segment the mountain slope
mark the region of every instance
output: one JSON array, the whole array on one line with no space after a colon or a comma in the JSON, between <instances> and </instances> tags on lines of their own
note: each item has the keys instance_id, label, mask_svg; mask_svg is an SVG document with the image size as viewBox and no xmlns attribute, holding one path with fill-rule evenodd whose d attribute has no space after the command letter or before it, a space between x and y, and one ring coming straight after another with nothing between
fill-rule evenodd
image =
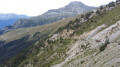
<instances>
[{"instance_id":1,"label":"mountain slope","mask_svg":"<svg viewBox=\"0 0 120 67\"><path fill-rule=\"evenodd\" d=\"M120 63L119 57L120 59L120 54L119 49L120 51L120 44L119 46L120 40L120 21L119 21L114 24L95 34L91 38L86 41L82 41L80 40L78 41L82 43L81 44L77 42L76 43L78 44L76 48L72 51L71 52L71 53L76 52L76 54L71 58L68 59L74 59L70 61L66 61L68 62L61 67L80 67L78 66L85 67L83 66L88 67L90 66L95 67L110 67L119 66L119 61ZM97 27L94 31L93 29L93 33L91 33L92 35L95 31L96 29L97 31ZM85 49L81 47L83 44L84 46L86 49ZM58 64L60 65L55 67L59 67L62 64ZM108 37L108 42L106 37L106 36ZM100 25L98 28L101 27ZM74 45L75 47L75 44ZM81 48L78 48L79 47Z\"/></svg>"},{"instance_id":2,"label":"mountain slope","mask_svg":"<svg viewBox=\"0 0 120 67\"><path fill-rule=\"evenodd\" d=\"M41 26L36 27L26 28L15 29L2 35L0 35L0 64L6 61L7 60L8 60L12 57L13 57L19 53L24 49L30 46L31 44L32 46L35 42L40 40L48 35L50 35L60 27L64 26L69 23L70 19L71 20L75 18L69 18L62 20L54 22L55 23L48 24Z\"/></svg>"},{"instance_id":3,"label":"mountain slope","mask_svg":"<svg viewBox=\"0 0 120 67\"><path fill-rule=\"evenodd\" d=\"M11 14L0 14L0 29L6 26L14 24L18 19L26 18L30 18L28 16L24 15L20 15L9 13Z\"/></svg>"},{"instance_id":4,"label":"mountain slope","mask_svg":"<svg viewBox=\"0 0 120 67\"><path fill-rule=\"evenodd\" d=\"M103 67L110 66L114 66L114 63L113 64L109 63L112 61L114 62L112 59L113 58L115 59L115 64L116 63L119 64L119 60L116 60L116 58L119 58L119 53L118 51L115 50L119 50L119 46L120 28L119 29L120 22L118 22L120 19L120 4L118 3L117 2L115 6L109 6L112 4L110 4L105 7L101 9L97 9L97 11L95 12L90 12L80 15L76 16L74 20L73 18L71 22L70 20L69 23L62 27L61 27L55 31L50 36L48 35L47 37L43 38L33 45L19 54L15 57L9 60L5 65L9 67L10 65L13 67L51 67L81 67L79 66L86 67L98 67L103 65ZM103 59L105 61L102 61L102 57ZM112 40L111 40L113 37L113 43ZM110 58L111 61L109 61ZM114 49L115 48L117 49ZM112 51L114 52L111 52ZM110 65L107 65L108 64ZM93 65L95 66L92 66Z\"/></svg>"},{"instance_id":5,"label":"mountain slope","mask_svg":"<svg viewBox=\"0 0 120 67\"><path fill-rule=\"evenodd\" d=\"M20 20L17 22L16 23L14 26L16 27L14 28L19 28L30 27L40 25L47 24L55 21L60 20L67 17L71 17L76 15L89 11L91 11L95 8L93 7L87 6L80 2L75 1L77 2L72 2L64 7L58 9L50 10L39 16L31 18L32 19L24 20Z\"/></svg>"},{"instance_id":6,"label":"mountain slope","mask_svg":"<svg viewBox=\"0 0 120 67\"><path fill-rule=\"evenodd\" d=\"M57 16L58 15L72 15L70 16L74 15L73 16L83 13L87 11L91 11L96 7L92 7L85 5L82 3L78 1L74 1L64 7L57 9L50 10L41 15L42 16L45 18L48 17L48 18Z\"/></svg>"}]
</instances>

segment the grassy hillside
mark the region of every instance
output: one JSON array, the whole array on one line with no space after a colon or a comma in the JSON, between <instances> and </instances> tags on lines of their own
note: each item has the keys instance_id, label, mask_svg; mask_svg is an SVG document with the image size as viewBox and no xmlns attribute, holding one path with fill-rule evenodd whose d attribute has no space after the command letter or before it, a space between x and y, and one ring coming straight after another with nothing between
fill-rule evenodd
<instances>
[{"instance_id":1,"label":"grassy hillside","mask_svg":"<svg viewBox=\"0 0 120 67\"><path fill-rule=\"evenodd\" d=\"M56 30L60 27L65 25L71 20L75 18L68 18L63 20L62 20L49 24L41 26L34 27L28 28L24 28L16 29L4 34L5 35L1 35L0 38L2 40L6 40L8 43L8 41L12 41L23 37L27 35L30 35L31 37L31 39L36 32L37 35L37 32L41 34L46 34L44 33L48 34L46 33L51 33Z\"/></svg>"},{"instance_id":2,"label":"grassy hillside","mask_svg":"<svg viewBox=\"0 0 120 67\"><path fill-rule=\"evenodd\" d=\"M20 52L27 47L34 44L37 40L38 41L47 36L50 35L59 28L59 27L64 26L71 20L75 18L68 18L66 19L55 22L51 24L41 26L28 28L22 28L13 30L5 34L0 36L0 43L1 41L0 46L0 63L3 63L4 62L10 58L14 56Z\"/></svg>"}]
</instances>

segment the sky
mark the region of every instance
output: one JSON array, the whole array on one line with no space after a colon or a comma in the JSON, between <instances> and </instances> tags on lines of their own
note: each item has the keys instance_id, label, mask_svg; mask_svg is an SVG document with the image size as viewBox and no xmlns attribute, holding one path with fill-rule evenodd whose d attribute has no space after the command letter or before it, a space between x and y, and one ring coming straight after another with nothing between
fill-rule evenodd
<instances>
[{"instance_id":1,"label":"sky","mask_svg":"<svg viewBox=\"0 0 120 67\"><path fill-rule=\"evenodd\" d=\"M0 13L12 13L21 14L25 14L29 16L36 16L41 14L49 10L50 9L57 9L61 7L63 7L68 4L72 1L80 1L89 6L99 6L105 4L107 4L112 1L116 1L114 0L0 0Z\"/></svg>"}]
</instances>

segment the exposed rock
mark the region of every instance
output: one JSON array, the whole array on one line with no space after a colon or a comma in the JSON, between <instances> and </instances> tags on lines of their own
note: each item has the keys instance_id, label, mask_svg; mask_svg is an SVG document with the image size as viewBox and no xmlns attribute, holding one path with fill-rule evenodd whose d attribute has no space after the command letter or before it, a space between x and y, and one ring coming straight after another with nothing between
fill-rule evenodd
<instances>
[{"instance_id":1,"label":"exposed rock","mask_svg":"<svg viewBox=\"0 0 120 67\"><path fill-rule=\"evenodd\" d=\"M120 45L119 47L118 43L111 43L109 44L109 41L112 42L113 39L114 41L114 42L120 40L119 35L120 37L120 32L116 32L119 31L120 31L119 26L120 21L116 23L105 29L100 32L98 31L100 30L104 27L106 26L104 25L100 26L93 30L92 30L91 34L89 31L89 36L85 37L87 38L87 41L85 40L79 40L73 44L69 50L69 51L66 52L67 55L70 55L64 60L66 61L64 61L59 64L52 66L55 67L103 67L118 66L120 65L120 53L119 55ZM106 46L106 49L104 51L100 52L99 51L100 46L106 44L106 43L108 44L110 45ZM80 39L85 35L85 33L81 35L80 34ZM110 32L113 34L109 35L111 34L107 32L109 31ZM101 40L98 42L96 42L96 40ZM117 33L118 35L115 34ZM111 37L112 39L110 39ZM112 32L113 31L115 32ZM115 36L117 37L114 37Z\"/></svg>"}]
</instances>

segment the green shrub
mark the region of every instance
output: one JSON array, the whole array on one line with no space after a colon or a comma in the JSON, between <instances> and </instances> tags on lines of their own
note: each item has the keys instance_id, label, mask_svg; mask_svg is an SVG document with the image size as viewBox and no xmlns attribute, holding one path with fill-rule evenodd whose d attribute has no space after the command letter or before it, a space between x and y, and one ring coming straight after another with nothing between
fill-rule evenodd
<instances>
[{"instance_id":1,"label":"green shrub","mask_svg":"<svg viewBox=\"0 0 120 67\"><path fill-rule=\"evenodd\" d=\"M113 2L111 2L107 5L110 7L114 7L115 5L115 3Z\"/></svg>"},{"instance_id":2,"label":"green shrub","mask_svg":"<svg viewBox=\"0 0 120 67\"><path fill-rule=\"evenodd\" d=\"M101 45L99 49L100 51L100 52L105 50L106 46L107 45Z\"/></svg>"},{"instance_id":3,"label":"green shrub","mask_svg":"<svg viewBox=\"0 0 120 67\"><path fill-rule=\"evenodd\" d=\"M100 11L98 9L96 13L99 14L100 14Z\"/></svg>"},{"instance_id":4,"label":"green shrub","mask_svg":"<svg viewBox=\"0 0 120 67\"><path fill-rule=\"evenodd\" d=\"M103 6L100 6L100 10L104 9L103 8Z\"/></svg>"},{"instance_id":5,"label":"green shrub","mask_svg":"<svg viewBox=\"0 0 120 67\"><path fill-rule=\"evenodd\" d=\"M82 60L81 63L82 64L86 61Z\"/></svg>"},{"instance_id":6,"label":"green shrub","mask_svg":"<svg viewBox=\"0 0 120 67\"><path fill-rule=\"evenodd\" d=\"M105 50L105 49L109 43L110 42L105 42L105 44L100 46L99 51L100 49L100 52Z\"/></svg>"}]
</instances>

